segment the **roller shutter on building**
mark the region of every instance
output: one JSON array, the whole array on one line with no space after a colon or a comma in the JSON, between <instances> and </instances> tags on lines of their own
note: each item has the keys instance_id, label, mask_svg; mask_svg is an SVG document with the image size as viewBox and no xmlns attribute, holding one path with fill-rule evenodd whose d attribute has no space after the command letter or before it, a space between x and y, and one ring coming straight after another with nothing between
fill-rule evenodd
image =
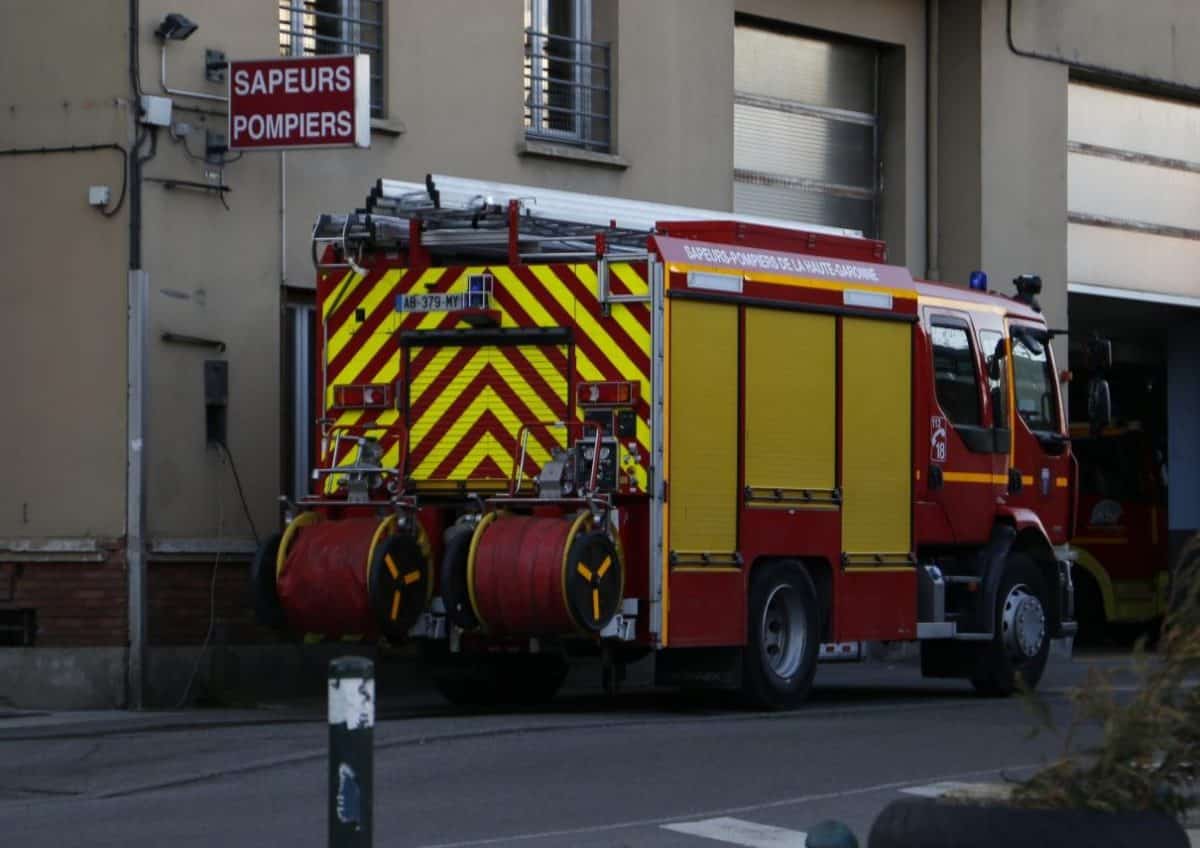
<instances>
[{"instance_id":1,"label":"roller shutter on building","mask_svg":"<svg viewBox=\"0 0 1200 848\"><path fill-rule=\"evenodd\" d=\"M869 235L877 234L878 178L878 49L862 44L836 42L739 24L735 33L734 211L855 229Z\"/></svg>"},{"instance_id":2,"label":"roller shutter on building","mask_svg":"<svg viewBox=\"0 0 1200 848\"><path fill-rule=\"evenodd\" d=\"M1071 292L1200 304L1200 196L1200 106L1074 82L1069 87L1068 160L1068 279Z\"/></svg>"}]
</instances>

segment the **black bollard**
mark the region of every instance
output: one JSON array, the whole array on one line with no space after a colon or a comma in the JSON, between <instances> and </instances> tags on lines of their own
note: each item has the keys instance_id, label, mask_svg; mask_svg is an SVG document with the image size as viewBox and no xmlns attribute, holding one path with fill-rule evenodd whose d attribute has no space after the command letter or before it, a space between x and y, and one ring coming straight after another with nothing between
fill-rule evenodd
<instances>
[{"instance_id":1,"label":"black bollard","mask_svg":"<svg viewBox=\"0 0 1200 848\"><path fill-rule=\"evenodd\" d=\"M328 814L330 848L368 848L372 845L373 821L373 734L375 703L374 669L371 660L358 657L342 657L330 662L328 689L329 755L329 791Z\"/></svg>"}]
</instances>

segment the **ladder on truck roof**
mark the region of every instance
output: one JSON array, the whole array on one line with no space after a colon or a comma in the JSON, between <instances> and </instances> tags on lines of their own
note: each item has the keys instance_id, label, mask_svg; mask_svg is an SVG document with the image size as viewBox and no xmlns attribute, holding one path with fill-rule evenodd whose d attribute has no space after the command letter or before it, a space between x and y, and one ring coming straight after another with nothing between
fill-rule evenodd
<instances>
[{"instance_id":1,"label":"ladder on truck roof","mask_svg":"<svg viewBox=\"0 0 1200 848\"><path fill-rule=\"evenodd\" d=\"M662 222L729 221L807 233L863 239L861 231L757 216L535 187L430 174L424 184L379 178L362 208L346 215L319 215L312 234L312 257L318 270L359 267L365 251L406 251L412 256L469 257L515 261L586 261L602 253L612 260L645 258L647 240ZM326 247L335 247L333 261L325 258Z\"/></svg>"}]
</instances>

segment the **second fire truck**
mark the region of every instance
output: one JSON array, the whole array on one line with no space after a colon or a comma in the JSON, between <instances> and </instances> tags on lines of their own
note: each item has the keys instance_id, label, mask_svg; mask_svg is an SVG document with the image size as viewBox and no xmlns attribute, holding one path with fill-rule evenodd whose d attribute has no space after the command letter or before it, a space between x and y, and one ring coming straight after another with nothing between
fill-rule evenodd
<instances>
[{"instance_id":1,"label":"second fire truck","mask_svg":"<svg viewBox=\"0 0 1200 848\"><path fill-rule=\"evenodd\" d=\"M569 655L601 655L611 683L625 664L652 655L657 683L735 687L760 706L789 707L805 699L821 659L856 658L868 642L920 641L924 674L969 679L982 693L1005 694L1041 678L1052 638L1073 633L1069 539L1078 489L1049 332L1035 301L1041 280L1019 277L1016 297L918 281L886 260L884 243L849 233L579 194L431 176L424 185L380 180L362 211L319 219L312 244L317 265L319 457L311 492L287 508L286 528L261 547L252 570L259 618L297 632L416 642L443 692L455 702L549 698L564 682Z\"/></svg>"}]
</instances>

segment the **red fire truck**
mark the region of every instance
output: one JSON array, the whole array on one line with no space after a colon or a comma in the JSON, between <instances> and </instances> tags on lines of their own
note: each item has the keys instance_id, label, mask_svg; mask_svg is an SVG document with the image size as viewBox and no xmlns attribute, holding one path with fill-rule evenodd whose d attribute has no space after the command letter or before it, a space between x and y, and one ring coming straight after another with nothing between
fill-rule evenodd
<instances>
[{"instance_id":1,"label":"red fire truck","mask_svg":"<svg viewBox=\"0 0 1200 848\"><path fill-rule=\"evenodd\" d=\"M1047 327L1036 303L1039 278L1018 278L1016 297L916 281L886 260L884 243L849 232L563 192L430 175L424 184L379 180L362 211L321 217L314 228L319 338L320 461L310 494L287 507L286 529L263 544L253 566L254 603L262 621L297 632L416 642L443 692L454 701L547 698L563 684L569 655L600 655L610 683L627 663L652 655L655 679L662 685L737 687L760 706L787 707L803 701L822 659L857 658L867 642L920 641L924 674L968 679L983 693L1006 694L1041 677L1052 638L1073 633L1070 555L1076 477Z\"/></svg>"},{"instance_id":2,"label":"red fire truck","mask_svg":"<svg viewBox=\"0 0 1200 848\"><path fill-rule=\"evenodd\" d=\"M1170 579L1165 466L1155 449L1151 435L1137 421L1093 433L1085 423L1071 425L1073 449L1079 461L1080 493L1078 501L1077 535L1071 539L1079 637L1094 642L1110 636L1154 635L1155 623L1167 610Z\"/></svg>"}]
</instances>

